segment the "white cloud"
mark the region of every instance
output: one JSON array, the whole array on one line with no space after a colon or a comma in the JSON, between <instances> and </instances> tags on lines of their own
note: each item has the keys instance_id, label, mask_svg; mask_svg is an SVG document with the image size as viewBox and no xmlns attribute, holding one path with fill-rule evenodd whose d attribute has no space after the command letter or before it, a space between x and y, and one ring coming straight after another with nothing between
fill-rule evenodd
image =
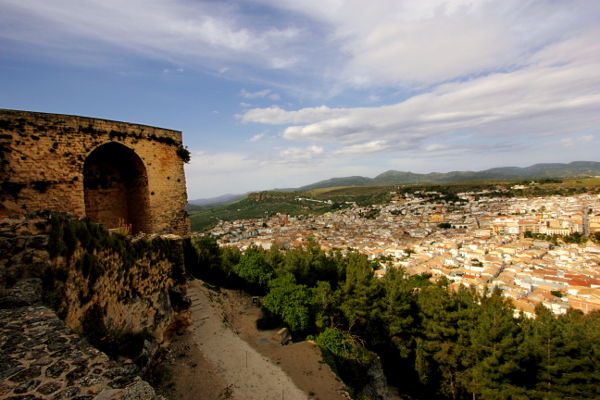
<instances>
[{"instance_id":1,"label":"white cloud","mask_svg":"<svg viewBox=\"0 0 600 400\"><path fill-rule=\"evenodd\" d=\"M372 141L364 144L353 145L347 146L340 150L333 153L337 154L357 154L372 153L381 151L386 149L386 141Z\"/></svg>"},{"instance_id":2,"label":"white cloud","mask_svg":"<svg viewBox=\"0 0 600 400\"><path fill-rule=\"evenodd\" d=\"M299 92L338 93L351 86L378 87L392 84L404 88L424 87L459 78L468 79L481 75L524 68L534 62L536 55L546 47L584 34L596 25L600 15L600 5L588 0L524 2L520 0L377 0L367 2L356 0L299 1L289 0L253 0L266 10L258 20L254 14L229 2L170 0L131 0L125 3L115 0L52 0L4 0L2 8L4 26L0 38L39 45L54 49L54 54L64 60L64 52L79 53L81 57L104 53L108 47L149 58L179 62L183 65L200 66L222 74L227 71L233 77L262 75L259 81L273 83ZM274 69L292 70L299 79L287 80L280 75L268 73ZM261 69L267 74L255 74L254 67ZM118 61L122 54L112 55Z\"/></svg>"},{"instance_id":3,"label":"white cloud","mask_svg":"<svg viewBox=\"0 0 600 400\"><path fill-rule=\"evenodd\" d=\"M243 88L240 92L241 96L248 99L263 98L267 97L272 100L279 100L280 96L279 95L275 93L271 93L271 90L267 89L266 90L258 91L253 93L249 92L244 89Z\"/></svg>"},{"instance_id":4,"label":"white cloud","mask_svg":"<svg viewBox=\"0 0 600 400\"><path fill-rule=\"evenodd\" d=\"M257 141L261 139L266 136L266 135L269 131L270 130L266 130L262 132L258 134L257 134L247 141L252 142Z\"/></svg>"},{"instance_id":5,"label":"white cloud","mask_svg":"<svg viewBox=\"0 0 600 400\"><path fill-rule=\"evenodd\" d=\"M107 49L106 45L149 58L182 62L193 66L203 65L221 73L227 71L229 67L222 68L223 60L250 65L258 65L264 68L274 68L272 60L283 59L290 60L291 49L288 43L298 41L300 30L293 26L280 26L275 22L265 25L251 24L252 20L230 4L215 2L189 2L181 0L162 1L158 0L130 0L125 3L117 0L81 0L74 2L67 0L55 0L50 2L41 0L4 0L2 7L3 18L12 28L0 31L1 38L49 47L59 51L80 52L82 56L87 51L103 52Z\"/></svg>"},{"instance_id":6,"label":"white cloud","mask_svg":"<svg viewBox=\"0 0 600 400\"><path fill-rule=\"evenodd\" d=\"M193 199L213 197L225 193L243 193L254 189L248 182L258 183L252 180L261 174L259 174L260 169L258 164L254 161L247 158L246 154L229 152L221 153L217 153L202 151L193 151L190 163L185 165L186 178L186 182L188 189L188 198Z\"/></svg>"},{"instance_id":7,"label":"white cloud","mask_svg":"<svg viewBox=\"0 0 600 400\"><path fill-rule=\"evenodd\" d=\"M301 163L305 163L309 162L314 161L317 156L321 155L324 151L323 147L313 145L305 148L301 148L295 147L285 149L278 152L275 162L280 163L292 164Z\"/></svg>"},{"instance_id":8,"label":"white cloud","mask_svg":"<svg viewBox=\"0 0 600 400\"><path fill-rule=\"evenodd\" d=\"M573 147L577 145L580 145L592 142L594 140L594 136L592 135L588 135L584 136L571 138L565 138L560 140L561 144L565 147Z\"/></svg>"},{"instance_id":9,"label":"white cloud","mask_svg":"<svg viewBox=\"0 0 600 400\"><path fill-rule=\"evenodd\" d=\"M323 169L331 167L328 159L321 159L316 163L314 157L323 155L323 150L316 146L310 146L305 149L281 149L272 153L278 159L269 161L265 159L253 158L242 153L230 152L223 152L193 151L191 162L185 166L188 191L188 198L193 199L206 198L228 193L238 193L306 185L322 179ZM348 171L348 174L356 174L360 169L342 166L340 171ZM272 164L278 164L275 169Z\"/></svg>"},{"instance_id":10,"label":"white cloud","mask_svg":"<svg viewBox=\"0 0 600 400\"><path fill-rule=\"evenodd\" d=\"M564 43L548 46L536 55L536 63L516 71L495 73L465 81L444 84L400 103L378 107L330 108L326 106L306 108L295 111L287 111L275 106L262 109L254 108L236 117L242 121L289 126L282 131L282 138L297 141L328 142L340 144L344 148L338 153L347 153L402 150L423 146L428 139L441 137L457 132L472 134L475 139L524 136L532 137L582 131L600 126L600 93L596 90L600 85L600 41L594 41L593 37L600 37L600 29L593 34L571 39Z\"/></svg>"},{"instance_id":11,"label":"white cloud","mask_svg":"<svg viewBox=\"0 0 600 400\"><path fill-rule=\"evenodd\" d=\"M438 151L445 150L449 148L449 146L438 144L432 144L425 147L424 150L428 152L433 152Z\"/></svg>"},{"instance_id":12,"label":"white cloud","mask_svg":"<svg viewBox=\"0 0 600 400\"><path fill-rule=\"evenodd\" d=\"M296 111L287 111L277 106L273 106L263 109L258 108L250 110L242 115L236 115L236 117L245 123L250 122L273 124L304 123L313 122L328 118L333 118L337 116L347 115L346 109L332 109L326 106L307 108Z\"/></svg>"},{"instance_id":13,"label":"white cloud","mask_svg":"<svg viewBox=\"0 0 600 400\"><path fill-rule=\"evenodd\" d=\"M247 108L251 107L251 104L245 103L246 102L242 102L238 104L241 106Z\"/></svg>"},{"instance_id":14,"label":"white cloud","mask_svg":"<svg viewBox=\"0 0 600 400\"><path fill-rule=\"evenodd\" d=\"M349 57L344 64L346 68L334 70L333 75L350 85L404 84L437 83L461 77L468 77L518 68L529 64L531 55L551 44L569 39L597 25L600 12L598 4L592 5L586 0L577 0L570 2L524 2L520 0L419 0L375 0L366 5L358 1L317 1L271 0L272 4L307 15L332 27L332 33L329 39L340 44L340 50Z\"/></svg>"},{"instance_id":15,"label":"white cloud","mask_svg":"<svg viewBox=\"0 0 600 400\"><path fill-rule=\"evenodd\" d=\"M203 175L198 179L204 179L209 176L215 175L222 179L222 175L232 173L241 170L256 170L256 163L248 159L244 154L228 152L220 153L204 151L193 151L190 163L185 166L187 177L196 176L201 171Z\"/></svg>"},{"instance_id":16,"label":"white cloud","mask_svg":"<svg viewBox=\"0 0 600 400\"><path fill-rule=\"evenodd\" d=\"M302 61L302 58L297 56L290 56L285 58L279 57L275 57L270 60L270 64L271 68L276 69L284 69L289 68L297 64L301 61Z\"/></svg>"},{"instance_id":17,"label":"white cloud","mask_svg":"<svg viewBox=\"0 0 600 400\"><path fill-rule=\"evenodd\" d=\"M267 89L268 90L264 90L252 93L248 92L244 89L243 89L239 92L242 97L251 99L258 98L263 98L268 95L271 91Z\"/></svg>"},{"instance_id":18,"label":"white cloud","mask_svg":"<svg viewBox=\"0 0 600 400\"><path fill-rule=\"evenodd\" d=\"M306 166L310 164L315 165L321 163L325 154L324 148L316 145L311 145L304 148L299 147L279 148L275 148L270 151L261 151L261 153L250 156L250 159L254 160L262 166L275 164L298 165Z\"/></svg>"}]
</instances>

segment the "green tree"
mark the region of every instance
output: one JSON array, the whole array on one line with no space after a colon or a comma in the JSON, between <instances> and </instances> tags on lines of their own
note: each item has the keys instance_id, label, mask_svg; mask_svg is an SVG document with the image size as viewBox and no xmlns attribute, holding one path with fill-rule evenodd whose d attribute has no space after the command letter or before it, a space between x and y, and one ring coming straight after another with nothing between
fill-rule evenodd
<instances>
[{"instance_id":1,"label":"green tree","mask_svg":"<svg viewBox=\"0 0 600 400\"><path fill-rule=\"evenodd\" d=\"M426 288L420 292L419 299L422 320L421 337L417 346L417 371L420 375L422 381L428 388L436 393L456 399L466 395L469 378L469 369L473 366L474 360L470 333L474 327L477 316L477 297L474 290L461 289L457 292L447 291L447 281L441 280L437 285Z\"/></svg>"},{"instance_id":2,"label":"green tree","mask_svg":"<svg viewBox=\"0 0 600 400\"><path fill-rule=\"evenodd\" d=\"M528 334L525 351L533 355L535 363L535 375L534 386L530 392L530 398L545 399L581 399L598 398L600 383L600 348L599 313L595 313L585 316L576 310L570 310L566 315L562 315L557 318L551 311L541 305L536 308L537 318L528 325Z\"/></svg>"},{"instance_id":3,"label":"green tree","mask_svg":"<svg viewBox=\"0 0 600 400\"><path fill-rule=\"evenodd\" d=\"M325 281L318 281L316 287L311 289L312 297L311 303L314 311L316 328L321 331L333 324L338 310L339 304L336 294L332 289L330 283Z\"/></svg>"},{"instance_id":4,"label":"green tree","mask_svg":"<svg viewBox=\"0 0 600 400\"><path fill-rule=\"evenodd\" d=\"M266 290L269 282L274 276L274 271L271 265L266 261L264 249L255 245L251 245L246 250L244 254L240 257L240 262L233 267L233 272L248 283L250 288L256 290Z\"/></svg>"},{"instance_id":5,"label":"green tree","mask_svg":"<svg viewBox=\"0 0 600 400\"><path fill-rule=\"evenodd\" d=\"M191 244L195 251L197 259L197 263L192 263L190 268L192 268L191 273L196 277L207 280L215 280L219 281L224 277L221 268L221 252L215 238L208 236L204 237L193 237L191 240Z\"/></svg>"},{"instance_id":6,"label":"green tree","mask_svg":"<svg viewBox=\"0 0 600 400\"><path fill-rule=\"evenodd\" d=\"M291 331L298 332L307 331L311 326L311 312L310 308L311 302L311 297L309 292L305 285L297 284L293 275L286 274L271 281L269 285L270 290L264 300L264 307L276 315L281 317Z\"/></svg>"},{"instance_id":7,"label":"green tree","mask_svg":"<svg viewBox=\"0 0 600 400\"><path fill-rule=\"evenodd\" d=\"M409 281L404 275L401 269L392 268L380 282L383 287L383 292L384 296L380 302L382 309L382 323L387 329L387 337L399 350L401 356L406 357L409 355L413 345L413 338L416 331L415 323L418 317L418 307L416 302L416 298L413 294L415 288L414 281Z\"/></svg>"},{"instance_id":8,"label":"green tree","mask_svg":"<svg viewBox=\"0 0 600 400\"><path fill-rule=\"evenodd\" d=\"M527 391L522 387L525 383L523 377L525 372L522 366L519 349L523 341L523 335L519 326L513 315L513 309L497 287L489 296L487 292L479 298L480 306L477 313L477 319L470 333L471 351L475 361L469 372L470 380L466 385L469 392L473 393L475 397L486 399L527 399Z\"/></svg>"},{"instance_id":9,"label":"green tree","mask_svg":"<svg viewBox=\"0 0 600 400\"><path fill-rule=\"evenodd\" d=\"M278 271L282 262L283 262L284 256L276 243L272 243L269 250L265 254L265 259L270 266L276 271Z\"/></svg>"},{"instance_id":10,"label":"green tree","mask_svg":"<svg viewBox=\"0 0 600 400\"><path fill-rule=\"evenodd\" d=\"M232 277L235 266L240 262L241 254L238 248L234 246L225 246L220 248L221 252L221 268L226 278L229 279Z\"/></svg>"},{"instance_id":11,"label":"green tree","mask_svg":"<svg viewBox=\"0 0 600 400\"><path fill-rule=\"evenodd\" d=\"M349 252L346 258L346 277L345 281L341 283L340 290L341 303L340 309L346 320L349 332L355 328L355 332L364 338L369 330L382 321L381 308L378 304L379 300L383 298L382 286L377 284L373 275L374 265L366 256L357 252Z\"/></svg>"},{"instance_id":12,"label":"green tree","mask_svg":"<svg viewBox=\"0 0 600 400\"><path fill-rule=\"evenodd\" d=\"M334 287L337 285L338 273L335 260L326 254L315 241L309 240L307 246L290 249L286 251L281 267L280 273L292 273L298 282L306 285L309 287L314 287L318 281L328 281Z\"/></svg>"}]
</instances>

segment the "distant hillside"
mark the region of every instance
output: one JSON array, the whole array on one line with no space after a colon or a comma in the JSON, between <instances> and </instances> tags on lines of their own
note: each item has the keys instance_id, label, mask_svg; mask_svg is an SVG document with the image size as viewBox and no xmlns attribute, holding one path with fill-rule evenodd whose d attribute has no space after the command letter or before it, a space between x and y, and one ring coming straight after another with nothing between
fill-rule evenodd
<instances>
[{"instance_id":1,"label":"distant hillside","mask_svg":"<svg viewBox=\"0 0 600 400\"><path fill-rule=\"evenodd\" d=\"M455 182L481 180L533 179L554 178L568 178L600 175L600 162L576 161L568 164L554 163L537 164L526 168L513 167L494 168L482 171L456 171L445 173L434 172L427 174L421 174L391 170L383 173L374 178L369 178L357 176L342 178L335 178L300 187L295 191L307 191L323 188L345 186L381 186L399 184L439 184Z\"/></svg>"},{"instance_id":2,"label":"distant hillside","mask_svg":"<svg viewBox=\"0 0 600 400\"><path fill-rule=\"evenodd\" d=\"M213 226L220 220L229 220L263 218L280 213L290 215L298 215L321 214L339 209L339 204L331 204L321 201L297 201L298 193L294 192L280 192L264 191L262 192L250 193L245 199L230 205L209 209L208 205L202 206L206 208L190 215L190 219L192 231L203 231Z\"/></svg>"},{"instance_id":3,"label":"distant hillside","mask_svg":"<svg viewBox=\"0 0 600 400\"><path fill-rule=\"evenodd\" d=\"M316 189L328 188L332 187L353 186L369 186L374 184L373 179L364 177L356 176L351 177L341 178L334 178L323 181L318 182L310 185L303 186L294 190L300 192L308 191Z\"/></svg>"},{"instance_id":4,"label":"distant hillside","mask_svg":"<svg viewBox=\"0 0 600 400\"><path fill-rule=\"evenodd\" d=\"M189 200L188 203L195 206L199 206L218 203L224 203L231 204L231 202L242 200L245 196L245 194L226 194L219 196L210 198L206 198L193 200Z\"/></svg>"}]
</instances>

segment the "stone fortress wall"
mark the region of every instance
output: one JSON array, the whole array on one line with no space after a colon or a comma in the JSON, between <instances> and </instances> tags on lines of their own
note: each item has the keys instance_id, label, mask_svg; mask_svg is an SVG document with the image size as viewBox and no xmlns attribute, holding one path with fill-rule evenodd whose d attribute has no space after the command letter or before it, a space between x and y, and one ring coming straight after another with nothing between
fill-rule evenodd
<instances>
[{"instance_id":1,"label":"stone fortress wall","mask_svg":"<svg viewBox=\"0 0 600 400\"><path fill-rule=\"evenodd\" d=\"M41 209L69 212L78 217L86 216L110 229L118 226L120 220L132 225L132 233L145 233L176 234L187 238L190 232L189 219L184 209L187 199L183 163L189 154L182 145L182 132L135 124L84 117L0 109L0 215L23 215L30 211Z\"/></svg>"},{"instance_id":2,"label":"stone fortress wall","mask_svg":"<svg viewBox=\"0 0 600 400\"><path fill-rule=\"evenodd\" d=\"M190 233L189 219L184 209L187 199L183 165L190 155L182 145L182 132L133 124L82 117L0 109L0 399L165 400L137 375L148 368L158 345L168 343L168 337L188 324L190 301L185 295L187 286L184 270L184 245ZM113 361L75 334L83 334L94 346L110 348L120 335L130 335L144 347L135 360ZM118 230L111 234L105 230L116 228L123 223L131 225L131 237Z\"/></svg>"},{"instance_id":3,"label":"stone fortress wall","mask_svg":"<svg viewBox=\"0 0 600 400\"><path fill-rule=\"evenodd\" d=\"M39 210L20 216L0 218L0 400L34 399L121 400L162 400L147 383L137 377L149 364L158 346L167 342L169 336L188 325L190 301L185 295L187 283L184 273L183 239L175 235L141 235L125 237L117 233L110 234L88 219L70 218L69 214ZM82 334L94 345L101 345L105 339L109 342L125 333L135 335L145 332L143 354L145 361L117 363L93 348L76 334Z\"/></svg>"}]
</instances>

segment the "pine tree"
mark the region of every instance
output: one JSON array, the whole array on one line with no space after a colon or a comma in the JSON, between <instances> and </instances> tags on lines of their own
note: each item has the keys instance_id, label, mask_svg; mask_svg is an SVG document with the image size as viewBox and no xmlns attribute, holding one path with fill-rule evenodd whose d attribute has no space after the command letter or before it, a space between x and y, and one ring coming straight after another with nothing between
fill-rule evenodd
<instances>
[{"instance_id":1,"label":"pine tree","mask_svg":"<svg viewBox=\"0 0 600 400\"><path fill-rule=\"evenodd\" d=\"M513 309L503 297L499 290L495 289L491 294L486 292L480 298L480 306L477 315L477 320L471 333L471 353L475 359L474 365L470 368L469 375L468 389L474 397L488 400L513 399L527 399L527 392L519 386L521 377L523 373L518 350L523 341L523 334L513 314Z\"/></svg>"},{"instance_id":2,"label":"pine tree","mask_svg":"<svg viewBox=\"0 0 600 400\"><path fill-rule=\"evenodd\" d=\"M474 363L470 340L470 333L477 318L476 296L473 290L461 289L455 293L447 290L447 283L442 281L439 285L421 290L419 297L419 304L421 309L422 327L422 335L421 342L417 344L419 350L416 358L423 382L434 389L438 393L456 400L467 393L467 382L469 382L469 369Z\"/></svg>"}]
</instances>

